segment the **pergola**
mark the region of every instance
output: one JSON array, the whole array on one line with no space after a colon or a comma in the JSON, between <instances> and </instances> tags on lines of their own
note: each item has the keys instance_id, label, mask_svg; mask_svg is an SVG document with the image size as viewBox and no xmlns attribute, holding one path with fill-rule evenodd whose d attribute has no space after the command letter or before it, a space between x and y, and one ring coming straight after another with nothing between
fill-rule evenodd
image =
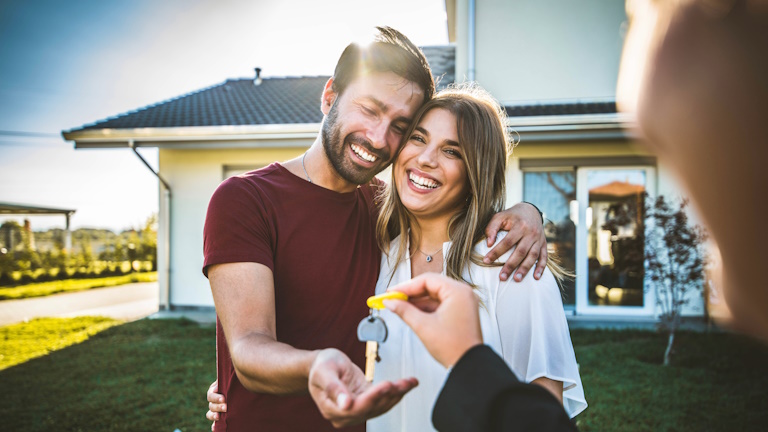
<instances>
[{"instance_id":1,"label":"pergola","mask_svg":"<svg viewBox=\"0 0 768 432\"><path fill-rule=\"evenodd\" d=\"M0 215L54 215L59 214L64 215L66 220L65 235L65 251L71 251L71 240L70 222L71 216L77 211L73 209L64 209L29 205L14 203L0 202Z\"/></svg>"}]
</instances>

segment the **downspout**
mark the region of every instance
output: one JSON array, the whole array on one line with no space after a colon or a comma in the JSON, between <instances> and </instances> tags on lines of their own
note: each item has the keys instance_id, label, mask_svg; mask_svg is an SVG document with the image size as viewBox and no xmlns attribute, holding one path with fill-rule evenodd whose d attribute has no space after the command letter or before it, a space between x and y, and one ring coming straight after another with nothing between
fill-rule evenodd
<instances>
[{"instance_id":1,"label":"downspout","mask_svg":"<svg viewBox=\"0 0 768 432\"><path fill-rule=\"evenodd\" d=\"M476 35L475 24L476 4L475 0L468 0L468 46L467 50L468 60L467 79L470 81L475 81L475 46L476 42L475 39Z\"/></svg>"},{"instance_id":2,"label":"downspout","mask_svg":"<svg viewBox=\"0 0 768 432\"><path fill-rule=\"evenodd\" d=\"M64 248L67 253L71 253L72 247L72 240L71 229L70 225L71 217L74 212L66 212L65 215L66 222L65 233L65 243Z\"/></svg>"},{"instance_id":3,"label":"downspout","mask_svg":"<svg viewBox=\"0 0 768 432\"><path fill-rule=\"evenodd\" d=\"M163 254L165 265L164 269L166 284L160 287L159 300L159 304L160 310L170 310L169 296L171 279L170 278L171 269L170 258L170 242L171 238L170 234L171 190L169 185L149 164L140 154L137 149L133 140L129 138L128 145L149 170L156 176L163 186L163 198L165 213L159 222L159 229L163 234L164 243Z\"/></svg>"}]
</instances>

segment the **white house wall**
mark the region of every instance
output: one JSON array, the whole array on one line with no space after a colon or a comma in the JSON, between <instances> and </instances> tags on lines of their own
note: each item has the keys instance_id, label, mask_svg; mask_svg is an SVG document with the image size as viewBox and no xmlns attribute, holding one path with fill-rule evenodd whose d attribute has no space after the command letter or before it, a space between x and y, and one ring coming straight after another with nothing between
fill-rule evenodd
<instances>
[{"instance_id":1,"label":"white house wall","mask_svg":"<svg viewBox=\"0 0 768 432\"><path fill-rule=\"evenodd\" d=\"M626 18L624 0L476 0L475 65L475 79L502 102L560 99L611 98L615 93ZM468 75L468 55L467 0L457 0L456 77L460 81Z\"/></svg>"},{"instance_id":2,"label":"white house wall","mask_svg":"<svg viewBox=\"0 0 768 432\"><path fill-rule=\"evenodd\" d=\"M202 273L203 257L203 227L209 199L217 187L223 181L224 167L261 167L276 161L288 160L301 154L312 142L307 142L304 148L231 149L185 150L163 148L159 150L159 159L160 173L172 188L171 206L171 253L170 302L172 308L187 307L207 307L214 306L208 281Z\"/></svg>"}]
</instances>

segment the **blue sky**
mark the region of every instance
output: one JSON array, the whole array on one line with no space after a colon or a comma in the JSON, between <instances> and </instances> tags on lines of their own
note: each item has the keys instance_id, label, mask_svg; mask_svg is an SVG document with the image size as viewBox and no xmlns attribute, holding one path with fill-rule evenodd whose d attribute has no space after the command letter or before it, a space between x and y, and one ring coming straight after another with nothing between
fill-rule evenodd
<instances>
[{"instance_id":1,"label":"blue sky","mask_svg":"<svg viewBox=\"0 0 768 432\"><path fill-rule=\"evenodd\" d=\"M97 150L74 150L71 143L63 141L60 132L234 78L252 76L254 66L262 67L264 76L330 75L340 52L349 41L366 37L375 25L389 25L402 31L420 46L448 43L443 0L390 0L386 1L340 0L323 2L310 0L278 1L195 0L71 1L36 0L30 1L0 1L0 188L0 201L78 209L72 220L73 227L97 227L119 230L140 225L158 206L157 180L129 149ZM65 225L63 216L31 217L33 230ZM152 149L139 150L155 166L158 153Z\"/></svg>"}]
</instances>

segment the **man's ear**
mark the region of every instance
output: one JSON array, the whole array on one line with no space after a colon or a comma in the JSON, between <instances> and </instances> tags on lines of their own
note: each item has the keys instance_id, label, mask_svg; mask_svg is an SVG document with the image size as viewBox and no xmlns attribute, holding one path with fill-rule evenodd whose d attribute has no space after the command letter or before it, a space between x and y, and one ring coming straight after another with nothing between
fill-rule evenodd
<instances>
[{"instance_id":1,"label":"man's ear","mask_svg":"<svg viewBox=\"0 0 768 432\"><path fill-rule=\"evenodd\" d=\"M322 94L321 101L321 110L326 116L329 112L338 95L332 88L333 84L333 76L326 83Z\"/></svg>"}]
</instances>

